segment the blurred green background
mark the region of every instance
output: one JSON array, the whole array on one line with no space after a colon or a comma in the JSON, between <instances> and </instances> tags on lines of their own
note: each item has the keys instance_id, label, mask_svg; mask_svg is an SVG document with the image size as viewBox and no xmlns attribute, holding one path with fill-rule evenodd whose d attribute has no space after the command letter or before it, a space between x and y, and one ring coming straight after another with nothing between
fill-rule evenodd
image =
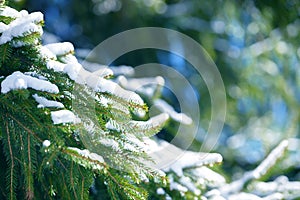
<instances>
[{"instance_id":1,"label":"blurred green background","mask_svg":"<svg viewBox=\"0 0 300 200\"><path fill-rule=\"evenodd\" d=\"M217 0L213 1L195 0L51 0L44 1L27 0L10 1L10 5L18 9L26 9L30 11L42 11L45 16L45 28L46 32L45 43L57 41L71 41L76 48L91 49L102 41L113 35L132 28L152 26L168 28L179 31L191 37L200 43L207 51L218 67L224 81L227 97L227 116L224 128L215 151L219 152L224 156L223 169L234 178L245 170L249 170L262 161L268 152L284 138L299 138L300 73L300 1L294 0L280 0L276 1L264 0L259 1L249 0ZM157 62L171 66L186 77L193 86L198 95L201 112L201 128L191 149L196 149L201 145L207 124L210 119L210 99L208 91L201 77L186 61L167 52L148 50L135 51L125 55L115 61L115 65L122 64L134 66L151 62ZM300 180L300 157L299 150L291 147L289 155L281 163L276 174L287 174L291 180ZM176 99L166 89L162 95L179 110ZM172 130L167 128L159 136L167 139L172 137Z\"/></svg>"}]
</instances>

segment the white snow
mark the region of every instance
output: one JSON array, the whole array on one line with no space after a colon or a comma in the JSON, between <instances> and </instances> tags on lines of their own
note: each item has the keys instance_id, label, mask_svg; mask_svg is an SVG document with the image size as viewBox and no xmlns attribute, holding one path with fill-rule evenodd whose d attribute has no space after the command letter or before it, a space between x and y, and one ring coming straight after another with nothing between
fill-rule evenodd
<instances>
[{"instance_id":1,"label":"white snow","mask_svg":"<svg viewBox=\"0 0 300 200\"><path fill-rule=\"evenodd\" d=\"M111 147L116 150L118 149L119 145L115 140L106 138L107 139L101 139L99 140L101 144L102 144L107 147Z\"/></svg>"},{"instance_id":2,"label":"white snow","mask_svg":"<svg viewBox=\"0 0 300 200\"><path fill-rule=\"evenodd\" d=\"M189 190L187 188L176 182L171 182L170 185L170 190L177 190L182 192L186 192Z\"/></svg>"},{"instance_id":3,"label":"white snow","mask_svg":"<svg viewBox=\"0 0 300 200\"><path fill-rule=\"evenodd\" d=\"M140 108L135 108L137 109L133 110L133 114L140 118L142 118L146 116L146 111L144 109Z\"/></svg>"},{"instance_id":4,"label":"white snow","mask_svg":"<svg viewBox=\"0 0 300 200\"><path fill-rule=\"evenodd\" d=\"M196 195L198 196L202 193L201 192L195 185L189 177L182 176L179 181L180 183L181 184L186 187Z\"/></svg>"},{"instance_id":5,"label":"white snow","mask_svg":"<svg viewBox=\"0 0 300 200\"><path fill-rule=\"evenodd\" d=\"M185 151L183 155L180 157L173 163L164 169L165 172L167 172L171 170L175 173L180 177L183 175L183 171L185 168L194 167L199 167L205 165L209 165L222 162L222 157L220 154L216 153L203 153L199 152Z\"/></svg>"},{"instance_id":6,"label":"white snow","mask_svg":"<svg viewBox=\"0 0 300 200\"><path fill-rule=\"evenodd\" d=\"M144 126L157 127L162 125L169 119L169 115L166 113L162 113L160 114L150 118L148 121L131 121L131 123L133 123L139 126Z\"/></svg>"},{"instance_id":7,"label":"white snow","mask_svg":"<svg viewBox=\"0 0 300 200\"><path fill-rule=\"evenodd\" d=\"M36 94L33 95L34 99L40 104L36 107L41 108L49 107L60 108L64 108L64 105L60 102L49 100L44 97L39 96Z\"/></svg>"},{"instance_id":8,"label":"white snow","mask_svg":"<svg viewBox=\"0 0 300 200\"><path fill-rule=\"evenodd\" d=\"M144 102L140 96L134 92L126 90L122 88L116 83L113 82L109 80L107 80L101 77L90 77L90 78L85 81L87 81L87 85L94 89L94 91L99 92L106 92L117 96L130 102L131 101L137 104L143 105L145 103Z\"/></svg>"},{"instance_id":9,"label":"white snow","mask_svg":"<svg viewBox=\"0 0 300 200\"><path fill-rule=\"evenodd\" d=\"M74 47L72 43L68 42L63 42L61 43L54 43L45 45L44 47L48 48L51 52L57 56L61 56L66 54L74 52Z\"/></svg>"},{"instance_id":10,"label":"white snow","mask_svg":"<svg viewBox=\"0 0 300 200\"><path fill-rule=\"evenodd\" d=\"M164 195L165 193L164 189L162 188L157 188L156 193L159 195Z\"/></svg>"},{"instance_id":11,"label":"white snow","mask_svg":"<svg viewBox=\"0 0 300 200\"><path fill-rule=\"evenodd\" d=\"M162 112L168 113L172 119L183 124L189 125L190 124L193 122L192 119L185 114L183 113L177 113L172 106L168 104L168 103L161 99L156 99L154 102L153 106L154 106L160 110Z\"/></svg>"},{"instance_id":12,"label":"white snow","mask_svg":"<svg viewBox=\"0 0 300 200\"><path fill-rule=\"evenodd\" d=\"M52 143L48 140L44 140L42 144L43 144L43 147L49 147L51 144Z\"/></svg>"},{"instance_id":13,"label":"white snow","mask_svg":"<svg viewBox=\"0 0 300 200\"><path fill-rule=\"evenodd\" d=\"M100 96L100 98L97 94L95 97L95 101L96 99L102 106L107 107L108 107L109 101L108 99L103 96Z\"/></svg>"},{"instance_id":14,"label":"white snow","mask_svg":"<svg viewBox=\"0 0 300 200\"><path fill-rule=\"evenodd\" d=\"M35 12L28 15L27 13L23 12L20 17L11 22L8 26L2 33L1 37L0 38L0 45L11 41L13 38L25 36L32 33L39 33L41 36L43 32L41 25L36 25L39 23L44 20L43 19L43 14L39 12Z\"/></svg>"},{"instance_id":15,"label":"white snow","mask_svg":"<svg viewBox=\"0 0 300 200\"><path fill-rule=\"evenodd\" d=\"M81 63L85 69L89 71L89 72L93 72L101 69L108 68L108 66L99 64L98 63L90 62L89 62L85 60L81 62Z\"/></svg>"},{"instance_id":16,"label":"white snow","mask_svg":"<svg viewBox=\"0 0 300 200\"><path fill-rule=\"evenodd\" d=\"M203 167L196 168L191 170L191 173L195 179L196 179L200 182L205 183L205 185L207 185L211 187L219 187L225 184L226 182L225 178L221 175L218 173L217 173L209 168L205 166L201 166Z\"/></svg>"},{"instance_id":17,"label":"white snow","mask_svg":"<svg viewBox=\"0 0 300 200\"><path fill-rule=\"evenodd\" d=\"M107 68L111 70L115 76L123 75L128 76L133 76L134 74L134 68L129 66L121 65L123 66L109 66L103 65L96 63L89 62L87 61L83 61L82 64L85 69L91 72L94 72L103 69Z\"/></svg>"},{"instance_id":18,"label":"white snow","mask_svg":"<svg viewBox=\"0 0 300 200\"><path fill-rule=\"evenodd\" d=\"M19 17L24 17L28 15L29 14L27 10L21 10L19 13Z\"/></svg>"},{"instance_id":19,"label":"white snow","mask_svg":"<svg viewBox=\"0 0 300 200\"><path fill-rule=\"evenodd\" d=\"M44 46L41 46L39 49L39 51L42 57L46 59L52 59L56 60L57 59L56 55L49 50L49 49Z\"/></svg>"},{"instance_id":20,"label":"white snow","mask_svg":"<svg viewBox=\"0 0 300 200\"><path fill-rule=\"evenodd\" d=\"M105 126L107 129L119 131L121 130L117 127L116 127L115 123L116 125L116 121L110 119L106 124Z\"/></svg>"},{"instance_id":21,"label":"white snow","mask_svg":"<svg viewBox=\"0 0 300 200\"><path fill-rule=\"evenodd\" d=\"M133 76L135 72L134 73L134 68L130 66L122 65L120 66L113 66L109 67L113 72L116 76L121 75L129 76Z\"/></svg>"},{"instance_id":22,"label":"white snow","mask_svg":"<svg viewBox=\"0 0 300 200\"><path fill-rule=\"evenodd\" d=\"M62 62L67 64L72 63L78 63L78 61L76 57L74 55L70 54L67 54L61 57L60 58L60 59Z\"/></svg>"},{"instance_id":23,"label":"white snow","mask_svg":"<svg viewBox=\"0 0 300 200\"><path fill-rule=\"evenodd\" d=\"M253 194L242 192L241 193L232 195L228 197L228 200L261 200L263 199Z\"/></svg>"},{"instance_id":24,"label":"white snow","mask_svg":"<svg viewBox=\"0 0 300 200\"><path fill-rule=\"evenodd\" d=\"M39 33L41 36L43 32L42 27L33 23L23 24L19 24L14 26L10 25L13 23L9 24L9 28L4 31L3 32L0 38L0 45L4 44L11 41L12 39L16 37L20 37L28 35L32 33Z\"/></svg>"},{"instance_id":25,"label":"white snow","mask_svg":"<svg viewBox=\"0 0 300 200\"><path fill-rule=\"evenodd\" d=\"M282 198L280 199L295 199L296 197L300 197L300 182L298 181L289 181L287 177L285 176L279 176L279 177L274 180L275 181L267 182L255 182L250 186L251 192L257 195L261 196L265 196L269 195L268 198L271 199L271 195L276 193L277 191L277 194L281 194Z\"/></svg>"},{"instance_id":26,"label":"white snow","mask_svg":"<svg viewBox=\"0 0 300 200\"><path fill-rule=\"evenodd\" d=\"M0 22L0 33L1 33L7 29L8 29L9 26L5 24L2 22Z\"/></svg>"},{"instance_id":27,"label":"white snow","mask_svg":"<svg viewBox=\"0 0 300 200\"><path fill-rule=\"evenodd\" d=\"M10 24L14 25L18 25L32 23L37 24L43 21L43 14L40 12L35 12L28 14L28 12L26 11L22 11L20 12L21 16L10 23Z\"/></svg>"},{"instance_id":28,"label":"white snow","mask_svg":"<svg viewBox=\"0 0 300 200\"><path fill-rule=\"evenodd\" d=\"M8 76L2 81L1 86L1 93L7 93L12 90L21 89L25 89L30 88L41 91L45 91L51 93L58 93L59 91L58 87L50 82L45 80L41 80L37 78L26 75L18 71L17 71L12 74Z\"/></svg>"},{"instance_id":29,"label":"white snow","mask_svg":"<svg viewBox=\"0 0 300 200\"><path fill-rule=\"evenodd\" d=\"M162 86L165 84L165 80L160 76L155 77L139 78L128 78L128 79L124 76L120 76L119 75L118 80L121 86L125 88L130 90L135 91L144 86L153 85L158 85Z\"/></svg>"},{"instance_id":30,"label":"white snow","mask_svg":"<svg viewBox=\"0 0 300 200\"><path fill-rule=\"evenodd\" d=\"M103 68L98 70L92 73L94 74L94 75L102 77L102 78L114 75L113 71L111 69L107 68Z\"/></svg>"},{"instance_id":31,"label":"white snow","mask_svg":"<svg viewBox=\"0 0 300 200\"><path fill-rule=\"evenodd\" d=\"M58 61L54 60L50 60L46 62L48 63L46 64L48 69L52 69L56 72L63 72L66 65L67 64L64 64Z\"/></svg>"},{"instance_id":32,"label":"white snow","mask_svg":"<svg viewBox=\"0 0 300 200\"><path fill-rule=\"evenodd\" d=\"M283 140L276 148L272 150L270 154L268 155L266 159L262 161L262 162L252 173L253 177L257 179L259 178L267 172L276 162L283 154L284 152L287 148L289 143L288 140Z\"/></svg>"},{"instance_id":33,"label":"white snow","mask_svg":"<svg viewBox=\"0 0 300 200\"><path fill-rule=\"evenodd\" d=\"M7 7L0 8L0 16L3 16L13 18L17 18L21 16L21 14L16 10L10 7L6 6Z\"/></svg>"},{"instance_id":34,"label":"white snow","mask_svg":"<svg viewBox=\"0 0 300 200\"><path fill-rule=\"evenodd\" d=\"M79 149L75 147L68 147L68 149L75 151L79 154L84 157L90 158L92 160L98 161L102 163L104 163L104 161L103 157L95 153L93 153L86 149L82 150Z\"/></svg>"},{"instance_id":35,"label":"white snow","mask_svg":"<svg viewBox=\"0 0 300 200\"><path fill-rule=\"evenodd\" d=\"M68 65L67 63L63 70L64 72L64 73L68 74L69 77L73 80L77 82L79 80L78 77L79 74L84 74L83 69L86 72L82 67L81 64L77 63L69 63ZM82 73L79 73L80 72Z\"/></svg>"},{"instance_id":36,"label":"white snow","mask_svg":"<svg viewBox=\"0 0 300 200\"><path fill-rule=\"evenodd\" d=\"M76 117L74 113L68 110L60 110L58 111L52 111L51 113L51 117L54 124L69 123L80 123L80 119Z\"/></svg>"},{"instance_id":37,"label":"white snow","mask_svg":"<svg viewBox=\"0 0 300 200\"><path fill-rule=\"evenodd\" d=\"M144 95L152 98L156 91L157 91L165 84L165 80L160 76L155 77L139 78L128 78L128 79L124 76L120 76L117 78L117 82L124 88Z\"/></svg>"}]
</instances>

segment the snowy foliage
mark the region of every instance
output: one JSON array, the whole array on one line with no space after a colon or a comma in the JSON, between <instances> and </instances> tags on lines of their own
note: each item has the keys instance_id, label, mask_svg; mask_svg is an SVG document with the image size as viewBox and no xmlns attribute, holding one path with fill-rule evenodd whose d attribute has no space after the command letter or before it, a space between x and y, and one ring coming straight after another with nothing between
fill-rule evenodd
<instances>
[{"instance_id":1,"label":"snowy foliage","mask_svg":"<svg viewBox=\"0 0 300 200\"><path fill-rule=\"evenodd\" d=\"M16 71L10 75L5 78L1 83L1 93L7 93L12 90L32 88L36 90L44 91L52 93L58 93L59 91L58 87L54 84L50 83L50 82L26 75L18 71Z\"/></svg>"}]
</instances>

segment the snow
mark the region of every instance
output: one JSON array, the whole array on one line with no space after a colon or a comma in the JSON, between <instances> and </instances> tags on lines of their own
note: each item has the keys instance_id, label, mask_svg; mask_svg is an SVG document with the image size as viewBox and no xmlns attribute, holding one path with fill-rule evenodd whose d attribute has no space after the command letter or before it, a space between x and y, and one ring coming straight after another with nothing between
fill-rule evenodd
<instances>
[{"instance_id":1,"label":"snow","mask_svg":"<svg viewBox=\"0 0 300 200\"><path fill-rule=\"evenodd\" d=\"M242 192L238 194L236 194L229 196L228 200L261 200L263 199L253 194Z\"/></svg>"},{"instance_id":2,"label":"snow","mask_svg":"<svg viewBox=\"0 0 300 200\"><path fill-rule=\"evenodd\" d=\"M162 188L157 188L156 193L159 195L164 195L165 193L164 189Z\"/></svg>"},{"instance_id":3,"label":"snow","mask_svg":"<svg viewBox=\"0 0 300 200\"><path fill-rule=\"evenodd\" d=\"M43 147L47 147L46 148L50 146L51 144L52 143L48 140L44 140L42 144L43 144Z\"/></svg>"},{"instance_id":4,"label":"snow","mask_svg":"<svg viewBox=\"0 0 300 200\"><path fill-rule=\"evenodd\" d=\"M46 59L51 59L55 60L57 59L56 55L49 50L49 49L44 46L41 46L39 49L39 51L42 57Z\"/></svg>"},{"instance_id":5,"label":"snow","mask_svg":"<svg viewBox=\"0 0 300 200\"><path fill-rule=\"evenodd\" d=\"M79 154L84 157L86 157L92 160L102 162L100 163L104 163L104 161L103 157L95 153L92 153L88 150L87 149L81 150L75 147L68 147L68 149L75 151Z\"/></svg>"},{"instance_id":6,"label":"snow","mask_svg":"<svg viewBox=\"0 0 300 200\"><path fill-rule=\"evenodd\" d=\"M52 69L56 72L63 72L66 65L67 64L64 64L58 61L54 60L50 60L46 62L48 63L46 64L48 69Z\"/></svg>"},{"instance_id":7,"label":"snow","mask_svg":"<svg viewBox=\"0 0 300 200\"><path fill-rule=\"evenodd\" d=\"M160 127L169 119L169 115L165 113L163 113L156 116L150 118L149 120L145 121L135 121L133 120L129 122L128 123L137 128L148 129Z\"/></svg>"},{"instance_id":8,"label":"snow","mask_svg":"<svg viewBox=\"0 0 300 200\"><path fill-rule=\"evenodd\" d=\"M154 106L160 110L161 111L169 114L172 119L183 124L189 125L190 124L193 122L192 119L185 114L183 113L177 113L172 106L168 104L168 103L161 99L156 99L154 102L153 106Z\"/></svg>"},{"instance_id":9,"label":"snow","mask_svg":"<svg viewBox=\"0 0 300 200\"><path fill-rule=\"evenodd\" d=\"M110 119L106 124L105 127L108 129L113 130L120 131L120 129L118 129L115 125L116 122Z\"/></svg>"},{"instance_id":10,"label":"snow","mask_svg":"<svg viewBox=\"0 0 300 200\"><path fill-rule=\"evenodd\" d=\"M66 54L74 52L74 47L72 43L68 42L63 42L61 43L54 43L45 45L44 47L48 48L51 52L57 56L62 56Z\"/></svg>"},{"instance_id":11,"label":"snow","mask_svg":"<svg viewBox=\"0 0 300 200\"><path fill-rule=\"evenodd\" d=\"M184 177L184 176L180 178L179 182L186 187L196 195L198 196L202 193L201 192L195 185L191 180L189 177Z\"/></svg>"},{"instance_id":12,"label":"snow","mask_svg":"<svg viewBox=\"0 0 300 200\"><path fill-rule=\"evenodd\" d=\"M14 25L18 25L32 23L37 24L43 21L43 14L40 12L35 12L28 14L28 12L26 11L22 11L20 12L21 16L10 23L11 26L11 24Z\"/></svg>"},{"instance_id":13,"label":"snow","mask_svg":"<svg viewBox=\"0 0 300 200\"><path fill-rule=\"evenodd\" d=\"M114 75L113 71L111 69L107 68L103 68L98 70L92 73L95 75L98 76L105 78L103 77L106 77Z\"/></svg>"},{"instance_id":14,"label":"snow","mask_svg":"<svg viewBox=\"0 0 300 200\"><path fill-rule=\"evenodd\" d=\"M279 177L274 180L275 181L267 182L255 182L250 186L251 192L257 195L262 196L271 195L277 192L281 193L281 196L283 193L283 199L293 199L296 197L300 197L300 182L298 181L289 181L287 177L285 176L279 176Z\"/></svg>"},{"instance_id":15,"label":"snow","mask_svg":"<svg viewBox=\"0 0 300 200\"><path fill-rule=\"evenodd\" d=\"M4 44L11 41L12 39L16 37L20 37L31 34L32 33L39 33L41 36L43 32L42 27L33 23L24 24L20 24L13 26L12 27L12 22L10 25L9 23L9 28L8 28L4 31L3 32L0 38L0 45Z\"/></svg>"},{"instance_id":16,"label":"snow","mask_svg":"<svg viewBox=\"0 0 300 200\"><path fill-rule=\"evenodd\" d=\"M64 73L68 74L68 75L72 80L76 81L81 79L78 79L78 75L80 74L79 72L81 72L82 75L83 73L84 75L83 70L86 71L82 68L81 64L77 63L69 63L68 65L67 63L63 70Z\"/></svg>"},{"instance_id":17,"label":"snow","mask_svg":"<svg viewBox=\"0 0 300 200\"><path fill-rule=\"evenodd\" d=\"M95 101L96 99L102 106L107 107L108 107L109 101L108 99L103 96L100 96L96 95L95 97Z\"/></svg>"},{"instance_id":18,"label":"snow","mask_svg":"<svg viewBox=\"0 0 300 200\"><path fill-rule=\"evenodd\" d=\"M98 63L90 62L89 62L85 60L81 62L84 68L89 71L92 72L96 71L100 69L108 68L108 66L99 64Z\"/></svg>"},{"instance_id":19,"label":"snow","mask_svg":"<svg viewBox=\"0 0 300 200\"><path fill-rule=\"evenodd\" d=\"M165 83L164 79L160 76L155 77L139 78L132 78L128 79L124 76L119 76L118 79L118 81L122 87L123 87L130 90L135 91L144 86L153 85L158 85L163 86Z\"/></svg>"},{"instance_id":20,"label":"snow","mask_svg":"<svg viewBox=\"0 0 300 200\"><path fill-rule=\"evenodd\" d=\"M225 184L226 182L225 178L221 175L217 173L209 168L205 166L201 166L203 167L196 168L191 170L191 173L194 178L197 179L198 182L202 182L202 183L211 187L219 187Z\"/></svg>"},{"instance_id":21,"label":"snow","mask_svg":"<svg viewBox=\"0 0 300 200\"><path fill-rule=\"evenodd\" d=\"M41 80L37 78L26 75L18 71L17 71L12 74L8 76L2 81L1 86L1 93L7 93L12 90L21 89L25 89L30 88L41 91L45 91L51 93L58 93L59 91L58 87L54 84L50 83L50 82L45 80Z\"/></svg>"},{"instance_id":22,"label":"snow","mask_svg":"<svg viewBox=\"0 0 300 200\"><path fill-rule=\"evenodd\" d=\"M189 190L187 188L176 182L171 182L170 185L170 190L177 190L182 192L186 192Z\"/></svg>"},{"instance_id":23,"label":"snow","mask_svg":"<svg viewBox=\"0 0 300 200\"><path fill-rule=\"evenodd\" d=\"M43 32L41 25L36 25L42 21L43 21L43 14L39 12L35 12L28 15L29 14L24 12L20 14L19 18L16 19L10 23L2 33L1 37L0 38L0 45L9 42L14 38L16 37L20 37L31 34L32 33L39 33L41 36Z\"/></svg>"},{"instance_id":24,"label":"snow","mask_svg":"<svg viewBox=\"0 0 300 200\"><path fill-rule=\"evenodd\" d=\"M262 162L252 173L253 177L257 179L259 178L267 172L276 162L283 154L284 152L287 148L289 143L288 140L283 140L276 148L272 150L272 152L268 155L266 159L262 161Z\"/></svg>"},{"instance_id":25,"label":"snow","mask_svg":"<svg viewBox=\"0 0 300 200\"><path fill-rule=\"evenodd\" d=\"M0 22L0 33L1 33L7 29L8 29L9 26L5 24L2 22Z\"/></svg>"},{"instance_id":26,"label":"snow","mask_svg":"<svg viewBox=\"0 0 300 200\"><path fill-rule=\"evenodd\" d=\"M134 68L129 66L121 65L123 66L109 66L103 65L96 63L89 62L87 61L83 61L82 64L85 69L91 72L97 71L101 69L108 69L112 70L113 74L117 76L122 75L129 76L133 76L134 74Z\"/></svg>"},{"instance_id":27,"label":"snow","mask_svg":"<svg viewBox=\"0 0 300 200\"><path fill-rule=\"evenodd\" d=\"M128 79L124 76L119 76L117 80L118 83L124 88L132 91L136 91L136 92L149 97L153 97L156 91L158 91L159 88L165 84L165 80L160 76L155 77L139 78L128 78Z\"/></svg>"},{"instance_id":28,"label":"snow","mask_svg":"<svg viewBox=\"0 0 300 200\"><path fill-rule=\"evenodd\" d=\"M116 150L118 149L119 145L115 140L106 138L107 139L101 139L99 140L101 144L107 147L111 147Z\"/></svg>"},{"instance_id":29,"label":"snow","mask_svg":"<svg viewBox=\"0 0 300 200\"><path fill-rule=\"evenodd\" d=\"M91 76L91 74L82 68L81 64L77 63L79 62L69 63L65 64L55 60L48 60L47 63L47 67L48 69L52 69L56 72L62 72L66 73L69 77L70 78L78 83L84 83L84 78Z\"/></svg>"},{"instance_id":30,"label":"snow","mask_svg":"<svg viewBox=\"0 0 300 200\"><path fill-rule=\"evenodd\" d=\"M6 6L6 7L0 9L0 16L3 16L13 18L17 18L21 16L21 14L16 10L10 7Z\"/></svg>"},{"instance_id":31,"label":"snow","mask_svg":"<svg viewBox=\"0 0 300 200\"><path fill-rule=\"evenodd\" d=\"M110 68L116 76L121 75L129 76L133 76L135 72L134 73L134 68L130 66L122 65L120 66L111 66Z\"/></svg>"},{"instance_id":32,"label":"snow","mask_svg":"<svg viewBox=\"0 0 300 200\"><path fill-rule=\"evenodd\" d=\"M88 85L89 86L95 90L93 91L100 92L105 92L109 93L126 100L129 102L131 102L131 101L137 104L142 105L144 104L144 102L141 97L137 94L131 91L128 91L122 88L116 83L113 82L109 80L107 80L101 77L94 77L96 78L91 77L90 78L86 80Z\"/></svg>"},{"instance_id":33,"label":"snow","mask_svg":"<svg viewBox=\"0 0 300 200\"><path fill-rule=\"evenodd\" d=\"M54 124L71 123L80 123L80 119L76 117L74 113L68 110L60 110L58 111L52 111L51 113L51 117Z\"/></svg>"},{"instance_id":34,"label":"snow","mask_svg":"<svg viewBox=\"0 0 300 200\"><path fill-rule=\"evenodd\" d=\"M76 57L74 55L70 54L67 54L65 55L61 57L60 56L60 60L64 63L68 64L73 63L78 63L78 61Z\"/></svg>"},{"instance_id":35,"label":"snow","mask_svg":"<svg viewBox=\"0 0 300 200\"><path fill-rule=\"evenodd\" d=\"M36 94L33 95L34 99L40 104L36 107L41 108L49 107L60 108L64 108L64 105L62 103L55 101L49 100L44 97L39 96Z\"/></svg>"},{"instance_id":36,"label":"snow","mask_svg":"<svg viewBox=\"0 0 300 200\"><path fill-rule=\"evenodd\" d=\"M199 167L205 165L209 165L222 162L222 157L220 154L216 153L203 153L199 152L185 151L181 157L180 157L174 162L164 169L165 172L169 172L171 170L178 176L180 177L183 176L183 170L186 168L195 167ZM178 149L177 147L173 146L174 149L174 147Z\"/></svg>"}]
</instances>

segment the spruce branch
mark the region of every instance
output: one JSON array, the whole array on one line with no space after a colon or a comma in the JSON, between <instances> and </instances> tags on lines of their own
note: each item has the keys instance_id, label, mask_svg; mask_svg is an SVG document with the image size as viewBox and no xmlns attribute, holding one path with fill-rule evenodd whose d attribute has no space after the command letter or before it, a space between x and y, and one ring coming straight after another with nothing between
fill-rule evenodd
<instances>
[{"instance_id":1,"label":"spruce branch","mask_svg":"<svg viewBox=\"0 0 300 200\"><path fill-rule=\"evenodd\" d=\"M273 149L267 157L263 160L261 164L260 164L252 171L247 172L239 179L229 184L225 185L220 188L220 191L222 195L226 196L233 193L236 193L242 190L246 184L250 181L254 179L259 179L269 171L284 154L288 146L288 140L283 140L278 146Z\"/></svg>"},{"instance_id":2,"label":"spruce branch","mask_svg":"<svg viewBox=\"0 0 300 200\"><path fill-rule=\"evenodd\" d=\"M6 142L3 144L7 144L8 147L9 157L10 158L7 158L9 166L8 184L9 192L8 190L9 198L11 200L16 199L15 194L15 189L16 185L15 180L15 164L14 159L15 161L14 154L12 148L10 132L9 130L8 123L6 120L5 123L7 140L7 143Z\"/></svg>"}]
</instances>

